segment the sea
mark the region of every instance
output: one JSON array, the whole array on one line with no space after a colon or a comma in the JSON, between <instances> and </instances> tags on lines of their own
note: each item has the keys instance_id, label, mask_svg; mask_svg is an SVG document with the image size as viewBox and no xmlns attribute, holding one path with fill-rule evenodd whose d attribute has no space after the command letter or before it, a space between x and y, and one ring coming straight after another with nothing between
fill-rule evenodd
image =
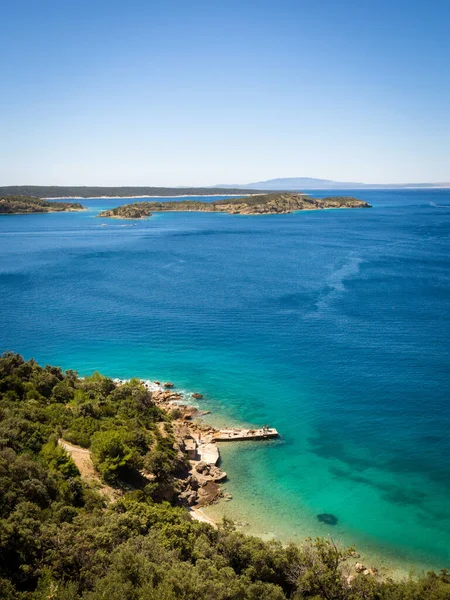
<instances>
[{"instance_id":1,"label":"sea","mask_svg":"<svg viewBox=\"0 0 450 600\"><path fill-rule=\"evenodd\" d=\"M221 445L222 467L229 476L224 490L234 497L206 510L208 515L233 517L239 530L270 539L299 543L306 537L329 536L341 544L355 545L365 560L383 569L417 572L450 567L450 189L406 190L352 190L347 193L373 204L371 209L308 211L285 215L246 216L209 213L160 213L138 222L96 218L100 210L135 201L128 199L91 199L80 201L89 209L83 212L0 216L0 351L13 350L27 358L88 374L96 370L113 377L172 380L180 390L204 394L198 406L212 412L208 422L221 425L270 425L280 431L280 440ZM312 191L318 197L334 192Z\"/></svg>"}]
</instances>

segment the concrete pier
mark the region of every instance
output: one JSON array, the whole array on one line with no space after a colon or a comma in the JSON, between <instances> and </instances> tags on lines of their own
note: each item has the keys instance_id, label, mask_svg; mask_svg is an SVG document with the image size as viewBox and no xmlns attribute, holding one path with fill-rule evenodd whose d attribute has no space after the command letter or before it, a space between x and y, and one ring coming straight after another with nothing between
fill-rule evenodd
<instances>
[{"instance_id":1,"label":"concrete pier","mask_svg":"<svg viewBox=\"0 0 450 600\"><path fill-rule=\"evenodd\" d=\"M259 440L270 439L279 437L278 431L274 428L270 428L251 429L232 428L228 429L222 429L213 436L214 441L218 442L229 441Z\"/></svg>"}]
</instances>

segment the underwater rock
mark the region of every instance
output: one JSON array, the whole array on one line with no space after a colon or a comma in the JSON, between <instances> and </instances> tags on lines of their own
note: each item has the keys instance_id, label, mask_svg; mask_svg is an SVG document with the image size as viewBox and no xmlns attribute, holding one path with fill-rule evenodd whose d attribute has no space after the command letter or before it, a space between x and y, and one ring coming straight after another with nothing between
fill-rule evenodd
<instances>
[{"instance_id":1,"label":"underwater rock","mask_svg":"<svg viewBox=\"0 0 450 600\"><path fill-rule=\"evenodd\" d=\"M338 523L338 519L335 515L326 513L322 513L318 515L317 514L317 519L321 522L326 524L334 526Z\"/></svg>"}]
</instances>

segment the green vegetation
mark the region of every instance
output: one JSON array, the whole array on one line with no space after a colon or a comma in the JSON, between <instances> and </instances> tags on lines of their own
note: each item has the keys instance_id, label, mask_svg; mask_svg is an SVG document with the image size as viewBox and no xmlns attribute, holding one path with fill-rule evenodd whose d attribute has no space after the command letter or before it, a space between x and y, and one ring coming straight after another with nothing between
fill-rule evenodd
<instances>
[{"instance_id":1,"label":"green vegetation","mask_svg":"<svg viewBox=\"0 0 450 600\"><path fill-rule=\"evenodd\" d=\"M328 208L366 208L371 206L367 203L352 197L329 197L321 199L313 198L303 194L284 192L223 199L211 202L205 202L189 200L170 202L138 202L103 211L97 216L128 219L136 219L149 217L154 212L171 212L175 211L192 212L223 212L231 214L245 214L249 215L266 214L284 214L302 210L318 210Z\"/></svg>"},{"instance_id":2,"label":"green vegetation","mask_svg":"<svg viewBox=\"0 0 450 600\"><path fill-rule=\"evenodd\" d=\"M42 367L13 353L6 353L0 359L0 598L8 600L282 600L287 598L325 600L450 600L450 574L446 571L399 583L391 581L380 582L371 576L355 573L350 581L345 569L352 567L352 549L340 549L330 540L309 540L301 547L263 541L235 532L232 523L225 521L219 530L191 519L186 509L176 506L178 472L184 469L184 458L175 448L170 419L153 403L151 395L137 379L117 387L111 379L96 374L81 380L76 373L49 366ZM122 494L110 502L80 472L72 459L58 443L61 438L90 449L102 477ZM168 490L172 490L171 503L166 501Z\"/></svg>"},{"instance_id":3,"label":"green vegetation","mask_svg":"<svg viewBox=\"0 0 450 600\"><path fill-rule=\"evenodd\" d=\"M84 210L84 207L78 203L74 203L47 201L36 197L18 196L0 196L0 214L16 214L37 213L60 212Z\"/></svg>"},{"instance_id":4,"label":"green vegetation","mask_svg":"<svg viewBox=\"0 0 450 600\"><path fill-rule=\"evenodd\" d=\"M105 197L129 197L152 196L161 197L191 195L207 196L211 195L246 194L250 191L242 188L230 188L180 187L173 188L163 187L137 187L133 186L113 187L71 186L5 186L0 188L0 196L5 195L15 195L30 196L44 198L82 198Z\"/></svg>"}]
</instances>

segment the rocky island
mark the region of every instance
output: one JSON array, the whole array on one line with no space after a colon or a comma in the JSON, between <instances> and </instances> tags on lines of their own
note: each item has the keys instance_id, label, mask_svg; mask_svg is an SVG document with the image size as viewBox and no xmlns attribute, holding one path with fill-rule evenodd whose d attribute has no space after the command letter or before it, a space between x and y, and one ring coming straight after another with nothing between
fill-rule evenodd
<instances>
[{"instance_id":1,"label":"rocky island","mask_svg":"<svg viewBox=\"0 0 450 600\"><path fill-rule=\"evenodd\" d=\"M21 214L38 213L61 212L68 212L85 210L84 208L80 203L57 202L52 202L35 197L17 196L8 196L4 197L0 197L0 214Z\"/></svg>"},{"instance_id":2,"label":"rocky island","mask_svg":"<svg viewBox=\"0 0 450 600\"><path fill-rule=\"evenodd\" d=\"M229 198L208 202L188 200L169 202L138 202L121 206L108 210L103 211L97 216L102 217L126 219L140 219L149 217L155 212L221 212L231 214L251 215L272 214L285 214L303 210L317 210L333 208L368 208L372 206L366 202L353 197L335 196L318 199L299 193L273 193L234 198Z\"/></svg>"}]
</instances>

